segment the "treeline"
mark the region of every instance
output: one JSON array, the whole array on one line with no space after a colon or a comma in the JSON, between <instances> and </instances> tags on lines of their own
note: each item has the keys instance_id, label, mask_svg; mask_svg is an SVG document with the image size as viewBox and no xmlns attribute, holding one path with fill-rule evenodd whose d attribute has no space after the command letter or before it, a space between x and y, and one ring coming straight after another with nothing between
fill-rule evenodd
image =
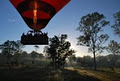
<instances>
[{"instance_id":1,"label":"treeline","mask_svg":"<svg viewBox=\"0 0 120 81\"><path fill-rule=\"evenodd\" d=\"M102 68L120 68L120 55L113 56L112 54L108 54L110 55L102 56L100 55L96 57L96 61L97 67ZM82 67L93 68L94 67L93 60L94 58L90 56L76 57L74 55L69 58L69 62L67 62L67 66L71 66L70 67L72 66L73 67Z\"/></svg>"},{"instance_id":2,"label":"treeline","mask_svg":"<svg viewBox=\"0 0 120 81\"><path fill-rule=\"evenodd\" d=\"M16 51L17 52L12 53L12 51L9 56L9 60L8 62L8 57L6 53L5 55L3 51L0 55L0 66L8 64L12 66L20 66L18 65L27 66L31 66L33 65L41 67L49 67L53 66L53 64L51 59L52 58L47 55L40 53L35 52L37 51L33 51L30 53L25 52L27 51L23 51L20 53ZM94 58L90 56L76 57L74 53L73 55L68 56L68 59L65 59L64 62L65 62L64 66L67 67L80 67L93 68L94 66L93 62ZM119 54L114 56L113 54L108 54L110 55L102 56L100 55L96 57L96 61L97 67L112 68L120 68L120 56ZM37 47L36 45L35 47ZM46 51L46 48L45 49Z\"/></svg>"},{"instance_id":3,"label":"treeline","mask_svg":"<svg viewBox=\"0 0 120 81\"><path fill-rule=\"evenodd\" d=\"M20 53L16 52L12 55L11 53L9 60L9 61L10 62L6 63L7 62L7 58L5 54L0 54L0 65L4 65L8 64L12 66L20 66L18 65L27 66L31 66L33 65L41 67L51 67L51 61L49 57L40 53L38 53L34 51L30 52L32 53L26 53L28 52L24 51ZM71 55L71 57L70 55L66 61L64 66L67 67L81 67L92 68L94 67L93 60L94 58L90 56L76 57L75 55ZM108 54L110 55L102 56L100 55L96 57L96 59L97 67L104 68L102 67L107 68L120 68L120 55L113 56L115 55L112 54Z\"/></svg>"},{"instance_id":4,"label":"treeline","mask_svg":"<svg viewBox=\"0 0 120 81\"><path fill-rule=\"evenodd\" d=\"M15 66L20 66L18 65L23 66L38 65L42 67L43 66L45 66L49 63L43 55L43 54L35 52L35 51L30 52L32 53L28 53L25 51L20 52L22 53L15 52L14 54L10 54L9 57L9 62L8 60L8 56L6 56L6 54L1 53L0 56L0 66L8 65Z\"/></svg>"}]
</instances>

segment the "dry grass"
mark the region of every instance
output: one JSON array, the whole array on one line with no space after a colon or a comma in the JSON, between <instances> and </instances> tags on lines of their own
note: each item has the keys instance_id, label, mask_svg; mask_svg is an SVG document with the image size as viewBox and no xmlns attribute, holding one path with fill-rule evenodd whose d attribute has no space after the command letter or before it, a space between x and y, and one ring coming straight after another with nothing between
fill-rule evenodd
<instances>
[{"instance_id":1,"label":"dry grass","mask_svg":"<svg viewBox=\"0 0 120 81\"><path fill-rule=\"evenodd\" d=\"M24 68L17 67L13 68L0 68L0 81L120 81L120 75L118 71L118 73L114 72L108 72L107 70L107 72L103 70L95 71L89 70L79 69L75 69L71 67L72 68L66 68L62 70L55 69L49 68L42 68L34 67L30 67Z\"/></svg>"},{"instance_id":2,"label":"dry grass","mask_svg":"<svg viewBox=\"0 0 120 81\"><path fill-rule=\"evenodd\" d=\"M93 76L91 77L96 77L96 78L101 80L102 81L120 81L120 69L116 69L113 71L109 68L98 68L98 70L97 71L91 70L86 70L82 69L84 70L80 69L77 69L78 72L84 75Z\"/></svg>"}]
</instances>

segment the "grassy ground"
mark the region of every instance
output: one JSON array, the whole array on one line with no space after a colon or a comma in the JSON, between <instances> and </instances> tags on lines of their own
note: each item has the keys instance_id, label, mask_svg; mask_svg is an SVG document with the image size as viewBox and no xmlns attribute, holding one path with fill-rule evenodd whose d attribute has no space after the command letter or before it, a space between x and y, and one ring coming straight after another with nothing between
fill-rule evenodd
<instances>
[{"instance_id":1,"label":"grassy ground","mask_svg":"<svg viewBox=\"0 0 120 81\"><path fill-rule=\"evenodd\" d=\"M87 76L91 76L96 78L100 80L101 81L120 81L120 69L116 69L113 71L109 68L98 68L98 70L97 71L91 70L77 69L78 72L82 74Z\"/></svg>"},{"instance_id":2,"label":"grassy ground","mask_svg":"<svg viewBox=\"0 0 120 81\"><path fill-rule=\"evenodd\" d=\"M97 71L89 70L82 69L66 68L62 70L60 70L49 68L45 68L31 67L27 67L21 68L17 67L11 68L5 67L7 68L0 68L0 81L120 81L120 74L118 70L117 72L117 70L113 72L108 70L101 69Z\"/></svg>"}]
</instances>

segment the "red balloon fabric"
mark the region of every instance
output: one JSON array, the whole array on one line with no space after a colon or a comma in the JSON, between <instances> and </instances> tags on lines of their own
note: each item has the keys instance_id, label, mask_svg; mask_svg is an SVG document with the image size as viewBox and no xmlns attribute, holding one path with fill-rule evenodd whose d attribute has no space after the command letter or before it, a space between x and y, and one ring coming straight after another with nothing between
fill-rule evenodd
<instances>
[{"instance_id":1,"label":"red balloon fabric","mask_svg":"<svg viewBox=\"0 0 120 81\"><path fill-rule=\"evenodd\" d=\"M30 28L34 30L40 30L44 28L55 14L63 8L70 0L10 0L10 1L20 14L21 15L23 19Z\"/></svg>"}]
</instances>

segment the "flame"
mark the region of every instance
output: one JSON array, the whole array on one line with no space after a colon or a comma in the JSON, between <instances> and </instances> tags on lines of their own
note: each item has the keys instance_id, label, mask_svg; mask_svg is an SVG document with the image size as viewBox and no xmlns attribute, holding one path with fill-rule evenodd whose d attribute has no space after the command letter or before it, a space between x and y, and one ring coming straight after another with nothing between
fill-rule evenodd
<instances>
[{"instance_id":1,"label":"flame","mask_svg":"<svg viewBox=\"0 0 120 81\"><path fill-rule=\"evenodd\" d=\"M37 22L37 8L38 6L36 1L35 0L34 4L33 17L33 23L36 24Z\"/></svg>"}]
</instances>

